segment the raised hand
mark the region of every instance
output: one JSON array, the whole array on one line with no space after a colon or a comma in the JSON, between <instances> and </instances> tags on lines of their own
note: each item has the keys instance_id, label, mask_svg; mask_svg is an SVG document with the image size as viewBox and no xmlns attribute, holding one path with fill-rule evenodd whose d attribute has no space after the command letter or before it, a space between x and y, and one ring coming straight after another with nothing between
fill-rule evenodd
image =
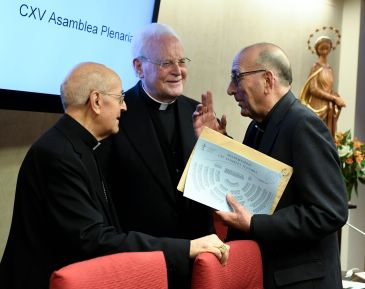
<instances>
[{"instance_id":1,"label":"raised hand","mask_svg":"<svg viewBox=\"0 0 365 289\"><path fill-rule=\"evenodd\" d=\"M201 103L197 106L195 111L192 116L193 120L193 125L195 132L195 134L199 137L204 127L205 126L224 134L226 133L226 126L227 122L224 113L219 121L216 116L213 105L213 97L211 92L207 90L207 92L202 94L201 99Z\"/></svg>"}]
</instances>

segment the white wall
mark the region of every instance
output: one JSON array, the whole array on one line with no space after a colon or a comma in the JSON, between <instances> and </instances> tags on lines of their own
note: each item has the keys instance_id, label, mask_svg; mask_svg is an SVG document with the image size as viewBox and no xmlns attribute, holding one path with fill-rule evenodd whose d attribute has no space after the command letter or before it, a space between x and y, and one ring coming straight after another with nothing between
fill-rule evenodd
<instances>
[{"instance_id":1,"label":"white wall","mask_svg":"<svg viewBox=\"0 0 365 289\"><path fill-rule=\"evenodd\" d=\"M226 91L230 77L231 63L234 55L243 47L256 42L272 42L282 47L287 53L292 63L294 80L293 85L293 91L298 95L313 63L317 57L307 50L307 40L309 36L317 27L330 26L341 27L341 22L343 1L327 0L274 0L187 0L183 1L171 0L161 0L159 22L171 25L180 35L185 45L186 55L192 59L186 91L189 96L199 99L202 92L208 90L212 90L215 96L216 109L219 114L224 113L228 114L229 132L235 139L241 140L250 120L240 117L239 108L232 97L227 95ZM329 61L337 73L341 46L330 55Z\"/></svg>"}]
</instances>

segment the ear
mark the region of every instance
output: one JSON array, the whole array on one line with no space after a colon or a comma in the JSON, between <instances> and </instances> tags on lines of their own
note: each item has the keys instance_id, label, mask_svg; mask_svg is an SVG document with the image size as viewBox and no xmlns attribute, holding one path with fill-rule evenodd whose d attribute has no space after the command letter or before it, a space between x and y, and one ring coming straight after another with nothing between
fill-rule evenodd
<instances>
[{"instance_id":1,"label":"ear","mask_svg":"<svg viewBox=\"0 0 365 289\"><path fill-rule=\"evenodd\" d=\"M102 100L100 93L97 91L92 91L90 94L89 99L90 107L96 114L100 114L101 110Z\"/></svg>"},{"instance_id":2,"label":"ear","mask_svg":"<svg viewBox=\"0 0 365 289\"><path fill-rule=\"evenodd\" d=\"M268 90L266 89L272 90L274 86L274 84L276 80L275 74L271 70L267 70L264 74L265 90Z\"/></svg>"},{"instance_id":3,"label":"ear","mask_svg":"<svg viewBox=\"0 0 365 289\"><path fill-rule=\"evenodd\" d=\"M143 67L142 69L142 64L141 60L138 59L138 58L134 58L136 59L133 59L133 64L137 77L142 78L144 78Z\"/></svg>"}]
</instances>

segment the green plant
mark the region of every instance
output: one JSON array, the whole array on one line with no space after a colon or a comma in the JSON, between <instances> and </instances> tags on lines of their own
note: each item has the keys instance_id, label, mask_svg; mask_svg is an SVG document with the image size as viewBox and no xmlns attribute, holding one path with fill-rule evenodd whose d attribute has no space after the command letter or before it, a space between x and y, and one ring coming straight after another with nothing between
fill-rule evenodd
<instances>
[{"instance_id":1,"label":"green plant","mask_svg":"<svg viewBox=\"0 0 365 289\"><path fill-rule=\"evenodd\" d=\"M365 147L364 143L360 141L356 138L352 138L350 129L349 131L343 132L337 132L335 136L335 141L341 164L343 178L346 186L348 198L350 202L353 189L358 197L358 182L365 184Z\"/></svg>"}]
</instances>

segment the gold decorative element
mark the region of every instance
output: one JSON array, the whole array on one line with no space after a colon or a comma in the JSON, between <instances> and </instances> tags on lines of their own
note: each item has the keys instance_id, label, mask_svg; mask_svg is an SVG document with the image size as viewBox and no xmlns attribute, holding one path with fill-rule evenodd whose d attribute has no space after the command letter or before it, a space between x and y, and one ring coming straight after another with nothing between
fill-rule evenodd
<instances>
[{"instance_id":1,"label":"gold decorative element","mask_svg":"<svg viewBox=\"0 0 365 289\"><path fill-rule=\"evenodd\" d=\"M218 247L218 248L223 255L227 250L227 248L225 244L222 244L222 245Z\"/></svg>"},{"instance_id":2,"label":"gold decorative element","mask_svg":"<svg viewBox=\"0 0 365 289\"><path fill-rule=\"evenodd\" d=\"M286 168L282 169L281 174L283 175L281 176L286 176L291 172L287 169Z\"/></svg>"},{"instance_id":3,"label":"gold decorative element","mask_svg":"<svg viewBox=\"0 0 365 289\"><path fill-rule=\"evenodd\" d=\"M316 28L314 32L310 34L308 39L307 42L307 46L308 50L310 50L312 54L316 53L314 44L312 44L313 37L320 32L326 32L328 31L334 33L336 37L336 39L334 42L332 38L332 48L334 51L339 44L340 46L341 39L341 35L339 29L337 29L332 26L323 26L320 28ZM327 36L330 38L327 34L326 36Z\"/></svg>"}]
</instances>

